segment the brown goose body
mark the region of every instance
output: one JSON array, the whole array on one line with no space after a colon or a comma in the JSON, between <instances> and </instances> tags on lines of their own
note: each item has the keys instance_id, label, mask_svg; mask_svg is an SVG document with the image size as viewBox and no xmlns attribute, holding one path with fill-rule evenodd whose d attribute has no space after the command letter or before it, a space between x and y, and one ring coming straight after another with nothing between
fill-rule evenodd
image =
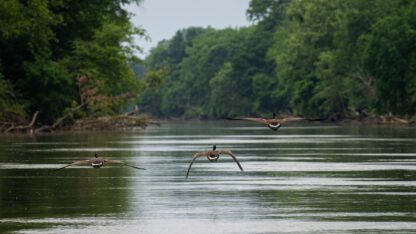
<instances>
[{"instance_id":1,"label":"brown goose body","mask_svg":"<svg viewBox=\"0 0 416 234\"><path fill-rule=\"evenodd\" d=\"M213 149L213 150L203 152L199 152L194 155L191 161L187 171L186 178L188 178L192 165L197 158L203 157L207 157L208 160L212 162L214 162L218 160L221 154L222 155L229 155L238 166L242 172L243 171L244 171L241 165L234 154L229 150L216 150L216 146L214 144Z\"/></svg>"},{"instance_id":2,"label":"brown goose body","mask_svg":"<svg viewBox=\"0 0 416 234\"><path fill-rule=\"evenodd\" d=\"M103 166L106 161L107 160L102 159L104 158L98 157L89 161L92 161L90 162L91 166L95 168L99 168Z\"/></svg>"}]
</instances>

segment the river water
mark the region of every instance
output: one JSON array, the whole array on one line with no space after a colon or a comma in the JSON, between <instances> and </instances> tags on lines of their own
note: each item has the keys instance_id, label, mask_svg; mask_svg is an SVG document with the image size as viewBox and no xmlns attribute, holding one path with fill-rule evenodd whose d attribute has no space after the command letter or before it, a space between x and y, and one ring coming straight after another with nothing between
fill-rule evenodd
<instances>
[{"instance_id":1,"label":"river water","mask_svg":"<svg viewBox=\"0 0 416 234\"><path fill-rule=\"evenodd\" d=\"M33 137L25 136L0 136L0 232L27 233L243 233L310 232L321 233L388 232L403 233L416 231L416 128L410 127L312 125L287 125L275 132L256 124L240 122L196 122L192 123L169 123L139 131L108 133L60 134ZM57 171L52 170L77 160L90 159L96 152L106 159L121 160L148 170L137 170L133 168L107 165L99 169L82 166L73 166ZM189 178L184 179L190 161L196 152L210 150L214 143L218 149L231 149L240 161L245 171L241 172L229 156L223 156L216 162L210 162L205 158L199 158L193 165Z\"/></svg>"}]
</instances>

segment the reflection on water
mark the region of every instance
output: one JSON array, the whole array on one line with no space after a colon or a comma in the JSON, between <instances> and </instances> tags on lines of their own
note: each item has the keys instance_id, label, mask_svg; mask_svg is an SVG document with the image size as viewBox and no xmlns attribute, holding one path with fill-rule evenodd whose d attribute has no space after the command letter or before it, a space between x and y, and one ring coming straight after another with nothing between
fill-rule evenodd
<instances>
[{"instance_id":1,"label":"reflection on water","mask_svg":"<svg viewBox=\"0 0 416 234\"><path fill-rule=\"evenodd\" d=\"M248 123L222 122L199 122L191 124L168 124L138 132L71 134L31 137L0 137L0 232L11 231L21 233L47 232L52 233L140 232L145 233L207 233L328 232L408 232L416 230L416 132L414 128L324 126L310 125L306 126L296 125L286 126L275 132ZM220 149L227 148L232 149L246 171L241 173L230 157L221 157L218 162L212 163L202 157L193 164L190 179L184 180L189 161L195 152L211 149L213 143ZM148 168L144 171L126 167L106 166L100 169L76 166L57 171L51 170L73 161L91 158L96 151L106 158L126 161L133 165Z\"/></svg>"}]
</instances>

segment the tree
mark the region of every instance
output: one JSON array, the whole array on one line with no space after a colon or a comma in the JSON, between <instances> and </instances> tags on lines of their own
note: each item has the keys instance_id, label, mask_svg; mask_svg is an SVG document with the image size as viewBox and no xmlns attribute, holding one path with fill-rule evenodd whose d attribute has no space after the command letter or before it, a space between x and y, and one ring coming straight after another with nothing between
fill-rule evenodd
<instances>
[{"instance_id":1,"label":"tree","mask_svg":"<svg viewBox=\"0 0 416 234\"><path fill-rule=\"evenodd\" d=\"M0 109L2 110L0 113L0 124L2 125L4 121L5 122L9 121L16 122L21 122L24 120L25 114L23 105L20 103L18 101L11 86L10 82L4 80L2 75L0 72ZM4 127L0 126L1 130Z\"/></svg>"},{"instance_id":2,"label":"tree","mask_svg":"<svg viewBox=\"0 0 416 234\"><path fill-rule=\"evenodd\" d=\"M361 57L365 67L371 75L375 78L376 100L375 105L377 112L382 113L393 112L401 115L410 114L414 114L416 110L415 94L416 88L415 83L416 71L416 22L415 18L416 14L416 3L405 1L394 1L389 4L390 9L395 9L393 12L382 16L371 26L371 32L363 39L364 49Z\"/></svg>"},{"instance_id":3,"label":"tree","mask_svg":"<svg viewBox=\"0 0 416 234\"><path fill-rule=\"evenodd\" d=\"M369 1L365 0L251 0L246 16L255 24L247 28L216 30L211 28L200 30L188 41L185 32L193 30L186 29L177 33L174 37L159 44L147 59L149 72L153 72L163 67L167 68L168 72L161 87L152 93L160 96L155 103L148 98L142 104L155 112L153 105L161 106L158 115L181 117L208 117L215 118L227 115L239 115L255 113L288 112L303 116L318 116L335 120L354 117L359 113L372 114L415 115L416 101L415 56L415 20L416 4L412 1L400 0L396 1L382 0Z\"/></svg>"},{"instance_id":4,"label":"tree","mask_svg":"<svg viewBox=\"0 0 416 234\"><path fill-rule=\"evenodd\" d=\"M133 35L144 36L144 31L133 26L129 21L130 15L121 5L131 3L141 3L137 0L70 1L66 0L49 1L45 0L38 0L20 1L6 0L0 2L0 66L4 88L0 92L13 93L13 98L9 95L0 94L9 99L21 103L26 116L30 116L36 111L40 111L38 120L43 123L51 123L64 113L66 109L71 108L72 104L80 102L79 81L80 77L88 76L90 81L99 86L98 95L107 96L111 102L101 102L106 105L101 108L95 108L95 113L90 108L86 114L95 114L115 113L127 105L139 92L141 85L135 78L131 64L138 59L133 55L141 49L133 44Z\"/></svg>"}]
</instances>

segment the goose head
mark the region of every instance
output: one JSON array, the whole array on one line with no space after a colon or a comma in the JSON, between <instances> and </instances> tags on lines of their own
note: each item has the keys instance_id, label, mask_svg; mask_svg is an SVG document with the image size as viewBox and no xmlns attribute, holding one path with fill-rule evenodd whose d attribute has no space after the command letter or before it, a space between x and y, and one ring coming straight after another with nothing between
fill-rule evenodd
<instances>
[{"instance_id":1,"label":"goose head","mask_svg":"<svg viewBox=\"0 0 416 234\"><path fill-rule=\"evenodd\" d=\"M216 150L216 145L213 145L213 148L211 152L210 151L207 157L209 161L214 162L212 161L217 161L219 158L219 154Z\"/></svg>"}]
</instances>

